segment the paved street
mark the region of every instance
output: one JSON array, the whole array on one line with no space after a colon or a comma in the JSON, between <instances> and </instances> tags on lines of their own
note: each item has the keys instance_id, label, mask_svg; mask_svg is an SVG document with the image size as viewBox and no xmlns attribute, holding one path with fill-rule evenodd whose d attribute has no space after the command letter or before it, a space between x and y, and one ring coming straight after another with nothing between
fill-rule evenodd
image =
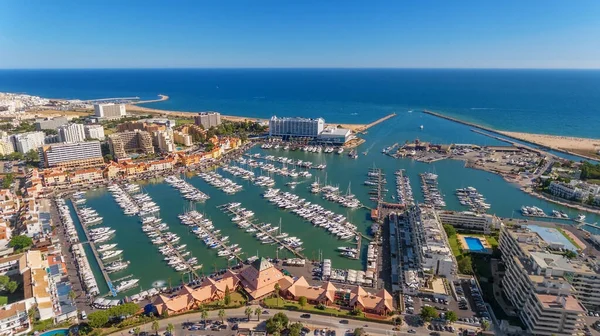
<instances>
[{"instance_id":1,"label":"paved street","mask_svg":"<svg viewBox=\"0 0 600 336\"><path fill-rule=\"evenodd\" d=\"M400 331L393 331L393 325L363 321L349 320L346 325L339 322L344 318L336 317L331 317L312 314L310 319L301 318L302 312L298 312L269 309L269 314L265 314L261 315L261 323L278 312L282 312L288 316L290 322L300 322L311 330L310 335L313 335L314 329L321 329L336 330L336 336L344 335L348 331L360 327L364 328L369 335L415 335L407 332L410 329L415 329L418 335L430 335L431 331L423 327L418 328L405 325L400 328ZM162 334L166 331L166 327L170 322L175 326L174 336L205 335L235 335L236 332L231 330L232 323L229 323L227 331L190 331L183 328L183 324L202 322L200 313L195 313L159 320L160 329L159 333ZM239 318L246 318L244 311L246 307L228 310L226 318L236 317ZM208 320L218 321L218 311L210 311ZM141 330L152 334L151 323L141 326ZM111 335L127 335L129 331L125 330ZM252 315L250 323L258 324L256 316ZM455 334L448 332L440 332L440 335L450 336ZM251 306L253 310L258 306Z\"/></svg>"}]
</instances>

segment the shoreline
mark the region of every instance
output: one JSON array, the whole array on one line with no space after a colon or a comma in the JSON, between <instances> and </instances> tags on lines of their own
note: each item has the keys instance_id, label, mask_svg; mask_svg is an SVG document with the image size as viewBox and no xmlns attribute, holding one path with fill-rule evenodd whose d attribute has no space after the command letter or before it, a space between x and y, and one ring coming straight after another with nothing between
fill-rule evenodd
<instances>
[{"instance_id":1,"label":"shoreline","mask_svg":"<svg viewBox=\"0 0 600 336\"><path fill-rule=\"evenodd\" d=\"M439 113L428 110L422 110L423 113L472 127L499 135L505 136L536 146L543 147L536 150L543 151L552 150L589 160L598 161L600 156L594 157L572 151L576 148L567 149L555 146L554 144L561 141L561 139L563 144L565 139L588 143L597 143L600 148L600 139L582 138L561 136L540 134L520 132L514 132L498 130L472 122L466 121ZM545 141L541 141L541 139L545 139ZM523 146L520 143L519 146Z\"/></svg>"}]
</instances>

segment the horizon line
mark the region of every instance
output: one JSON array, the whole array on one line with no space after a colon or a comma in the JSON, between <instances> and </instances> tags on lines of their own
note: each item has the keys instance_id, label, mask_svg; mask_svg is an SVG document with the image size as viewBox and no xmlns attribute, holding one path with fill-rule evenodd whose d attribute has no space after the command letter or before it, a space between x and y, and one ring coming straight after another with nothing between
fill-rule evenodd
<instances>
[{"instance_id":1,"label":"horizon line","mask_svg":"<svg viewBox=\"0 0 600 336\"><path fill-rule=\"evenodd\" d=\"M600 67L596 68L539 68L517 67L80 67L70 68L66 67L32 68L0 68L0 71L21 70L566 70L581 71L600 70Z\"/></svg>"}]
</instances>

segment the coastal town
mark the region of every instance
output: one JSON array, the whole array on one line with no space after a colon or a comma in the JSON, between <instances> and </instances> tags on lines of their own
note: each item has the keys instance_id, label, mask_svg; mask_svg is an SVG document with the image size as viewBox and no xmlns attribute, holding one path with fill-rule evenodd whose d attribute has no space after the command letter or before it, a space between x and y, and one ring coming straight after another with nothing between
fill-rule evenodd
<instances>
[{"instance_id":1,"label":"coastal town","mask_svg":"<svg viewBox=\"0 0 600 336\"><path fill-rule=\"evenodd\" d=\"M278 334L284 331L292 335L380 334L385 335L576 335L600 331L599 236L594 230L597 226L585 218L600 210L600 168L591 162L576 162L527 144L488 145L468 144L437 144L418 139L386 145L376 157L388 160L381 164L371 159L359 168L360 185L352 184L350 169L368 157L368 132L398 116L395 112L366 125L329 124L322 118L272 116L268 119L230 118L216 112L172 113L136 106L145 102L136 97L101 99L90 101L51 99L19 94L0 94L0 154L3 158L0 209L0 335L26 335L55 329L84 335L162 333L169 335L221 334L252 335ZM498 215L488 193L469 185L445 191L440 172L397 167L400 162L430 166L443 159L464 161L465 167L499 175L522 190L562 207L551 211L523 203L516 216ZM460 206L449 210L451 201Z\"/></svg>"}]
</instances>

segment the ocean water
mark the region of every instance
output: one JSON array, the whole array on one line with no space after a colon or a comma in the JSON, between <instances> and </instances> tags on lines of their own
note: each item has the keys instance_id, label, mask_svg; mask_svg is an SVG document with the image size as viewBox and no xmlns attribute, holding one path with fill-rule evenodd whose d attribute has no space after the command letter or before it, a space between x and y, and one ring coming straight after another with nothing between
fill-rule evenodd
<instances>
[{"instance_id":1,"label":"ocean water","mask_svg":"<svg viewBox=\"0 0 600 336\"><path fill-rule=\"evenodd\" d=\"M404 112L411 110L429 109L504 130L588 137L597 137L600 122L600 70L473 70L431 69L155 69L123 70L0 70L0 92L21 92L48 97L89 99L138 96L144 99L163 93L171 97L168 101L147 105L156 108L184 111L218 111L224 114L266 118L272 115L323 117L329 122L350 123L364 123L393 112Z\"/></svg>"}]
</instances>

